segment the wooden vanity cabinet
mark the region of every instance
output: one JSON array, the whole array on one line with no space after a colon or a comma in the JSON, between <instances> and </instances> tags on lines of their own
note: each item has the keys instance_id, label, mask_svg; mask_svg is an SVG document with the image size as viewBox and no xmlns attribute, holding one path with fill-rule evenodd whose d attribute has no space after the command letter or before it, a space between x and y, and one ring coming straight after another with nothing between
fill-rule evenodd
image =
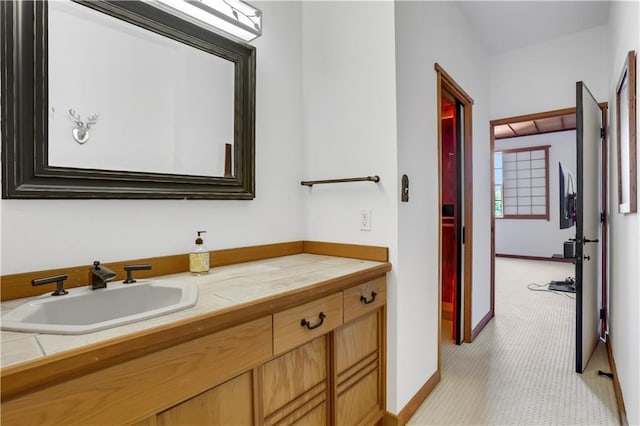
<instances>
[{"instance_id":1,"label":"wooden vanity cabinet","mask_svg":"<svg viewBox=\"0 0 640 426\"><path fill-rule=\"evenodd\" d=\"M261 367L264 425L283 424L302 424L319 425L330 424L350 426L375 424L381 422L385 411L385 392L384 381L386 280L382 277L335 294L282 312L274 315L274 352L277 354L296 345L302 345L283 354ZM299 323L308 318L310 329ZM320 312L326 314L321 322L318 318ZM340 322L336 322L336 315L340 315Z\"/></svg>"},{"instance_id":2,"label":"wooden vanity cabinet","mask_svg":"<svg viewBox=\"0 0 640 426\"><path fill-rule=\"evenodd\" d=\"M273 318L274 330L274 353L277 357L263 366L261 370L263 424L267 426L278 424L286 425L295 423L299 424L320 425L329 424L331 389L330 375L331 367L330 353L331 341L331 331L343 324L343 295L341 291L333 294L274 314Z\"/></svg>"},{"instance_id":3,"label":"wooden vanity cabinet","mask_svg":"<svg viewBox=\"0 0 640 426\"><path fill-rule=\"evenodd\" d=\"M385 410L384 367L384 307L386 302L385 279L380 278L329 296L273 314L273 344L275 357L257 368L159 414L156 420L158 426L183 425L305 425L371 425L381 422Z\"/></svg>"},{"instance_id":4,"label":"wooden vanity cabinet","mask_svg":"<svg viewBox=\"0 0 640 426\"><path fill-rule=\"evenodd\" d=\"M365 425L382 424L385 408L385 324L386 282L384 276L312 300L212 334L41 389L32 391L2 403L2 425L31 424L131 424L137 426L201 425L213 426L244 425Z\"/></svg>"}]
</instances>

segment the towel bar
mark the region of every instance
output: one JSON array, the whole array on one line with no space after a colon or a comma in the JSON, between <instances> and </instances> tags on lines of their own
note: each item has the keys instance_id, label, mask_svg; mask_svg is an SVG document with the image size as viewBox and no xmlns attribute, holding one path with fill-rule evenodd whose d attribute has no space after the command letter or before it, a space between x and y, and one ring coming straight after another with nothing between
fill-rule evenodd
<instances>
[{"instance_id":1,"label":"towel bar","mask_svg":"<svg viewBox=\"0 0 640 426\"><path fill-rule=\"evenodd\" d=\"M305 181L301 181L301 185L312 187L315 184L339 183L348 182L365 181L378 182L380 181L380 177L376 175L372 176L360 177L355 178L335 179L323 180Z\"/></svg>"}]
</instances>

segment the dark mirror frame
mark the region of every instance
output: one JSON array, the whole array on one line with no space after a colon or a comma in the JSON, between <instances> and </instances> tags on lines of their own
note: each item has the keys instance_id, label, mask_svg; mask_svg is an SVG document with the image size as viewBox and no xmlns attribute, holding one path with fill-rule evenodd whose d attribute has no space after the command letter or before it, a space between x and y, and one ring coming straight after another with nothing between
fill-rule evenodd
<instances>
[{"instance_id":1,"label":"dark mirror frame","mask_svg":"<svg viewBox=\"0 0 640 426\"><path fill-rule=\"evenodd\" d=\"M67 199L81 198L126 199L253 199L255 195L255 74L256 52L253 46L233 41L204 29L140 1L93 1L76 2L231 61L235 64L234 125L234 177L213 177L154 173L54 167L48 164L48 75L47 60L48 7L46 1L0 1L1 119L2 143L2 199L44 198Z\"/></svg>"}]
</instances>

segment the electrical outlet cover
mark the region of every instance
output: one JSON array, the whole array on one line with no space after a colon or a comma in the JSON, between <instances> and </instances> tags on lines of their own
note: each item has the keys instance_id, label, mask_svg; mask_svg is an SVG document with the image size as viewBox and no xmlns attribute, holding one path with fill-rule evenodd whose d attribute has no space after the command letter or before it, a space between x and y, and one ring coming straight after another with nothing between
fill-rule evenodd
<instances>
[{"instance_id":1,"label":"electrical outlet cover","mask_svg":"<svg viewBox=\"0 0 640 426\"><path fill-rule=\"evenodd\" d=\"M371 231L371 209L361 209L360 212L360 230L365 231Z\"/></svg>"}]
</instances>

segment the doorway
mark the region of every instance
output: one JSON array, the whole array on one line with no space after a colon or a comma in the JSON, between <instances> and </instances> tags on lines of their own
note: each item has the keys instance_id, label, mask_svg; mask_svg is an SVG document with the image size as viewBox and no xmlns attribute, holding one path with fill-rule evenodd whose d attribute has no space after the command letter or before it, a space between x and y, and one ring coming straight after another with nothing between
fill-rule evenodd
<instances>
[{"instance_id":1,"label":"doorway","mask_svg":"<svg viewBox=\"0 0 640 426\"><path fill-rule=\"evenodd\" d=\"M443 330L443 339L449 337L457 344L461 344L462 338L459 328L461 312L462 252L463 245L462 236L463 229L462 210L462 197L463 193L461 185L464 176L462 166L463 151L461 146L463 132L460 128L462 112L462 104L455 99L452 94L443 89L441 96L441 118L440 122L441 136L441 195L441 266L441 294Z\"/></svg>"},{"instance_id":2,"label":"doorway","mask_svg":"<svg viewBox=\"0 0 640 426\"><path fill-rule=\"evenodd\" d=\"M603 133L598 147L596 142L591 143L594 158L589 172L601 184L598 194L596 185L593 185L593 207L589 210L597 215L600 222L598 237L588 242L599 243L598 253L594 250L588 258L597 258L599 283L599 295L593 290L593 308L589 314L592 321L600 321L600 324L589 328L594 330L599 325L601 338L606 339L607 319L607 174L607 136ZM492 200L497 203L498 198L497 194L503 191L497 191L495 156L496 148L496 139L547 133L561 132L576 129L576 107L490 121L490 143L492 180L491 191ZM576 264L577 251L574 245L570 256L559 254L549 255L544 257L532 256L519 256L496 254L496 209L492 209L491 226L491 293L490 304L492 313L495 308L495 256L513 257L537 260L569 261ZM595 103L593 116L599 116L602 127L606 129L607 103ZM563 191L553 186L549 188L552 197L567 200ZM557 227L559 213L557 208L551 211L552 216L551 220L555 222ZM565 248L560 245L556 251L562 253ZM581 297L577 296L577 302L581 304ZM598 126L597 136L600 136L600 130ZM580 309L576 309L576 315L580 313ZM593 169L598 170L594 175ZM580 157L576 151L575 156ZM580 322L576 319L576 325Z\"/></svg>"},{"instance_id":3,"label":"doorway","mask_svg":"<svg viewBox=\"0 0 640 426\"><path fill-rule=\"evenodd\" d=\"M439 245L440 249L439 264L440 289L439 298L439 329L442 334L443 320L451 320L451 329L447 331L447 335L440 335L439 344L439 356L441 352L440 338L450 339L459 344L464 341L471 342L473 338L471 324L472 257L472 199L473 195L472 178L472 110L473 100L439 65L435 64L437 79L438 140L439 166Z\"/></svg>"}]
</instances>

